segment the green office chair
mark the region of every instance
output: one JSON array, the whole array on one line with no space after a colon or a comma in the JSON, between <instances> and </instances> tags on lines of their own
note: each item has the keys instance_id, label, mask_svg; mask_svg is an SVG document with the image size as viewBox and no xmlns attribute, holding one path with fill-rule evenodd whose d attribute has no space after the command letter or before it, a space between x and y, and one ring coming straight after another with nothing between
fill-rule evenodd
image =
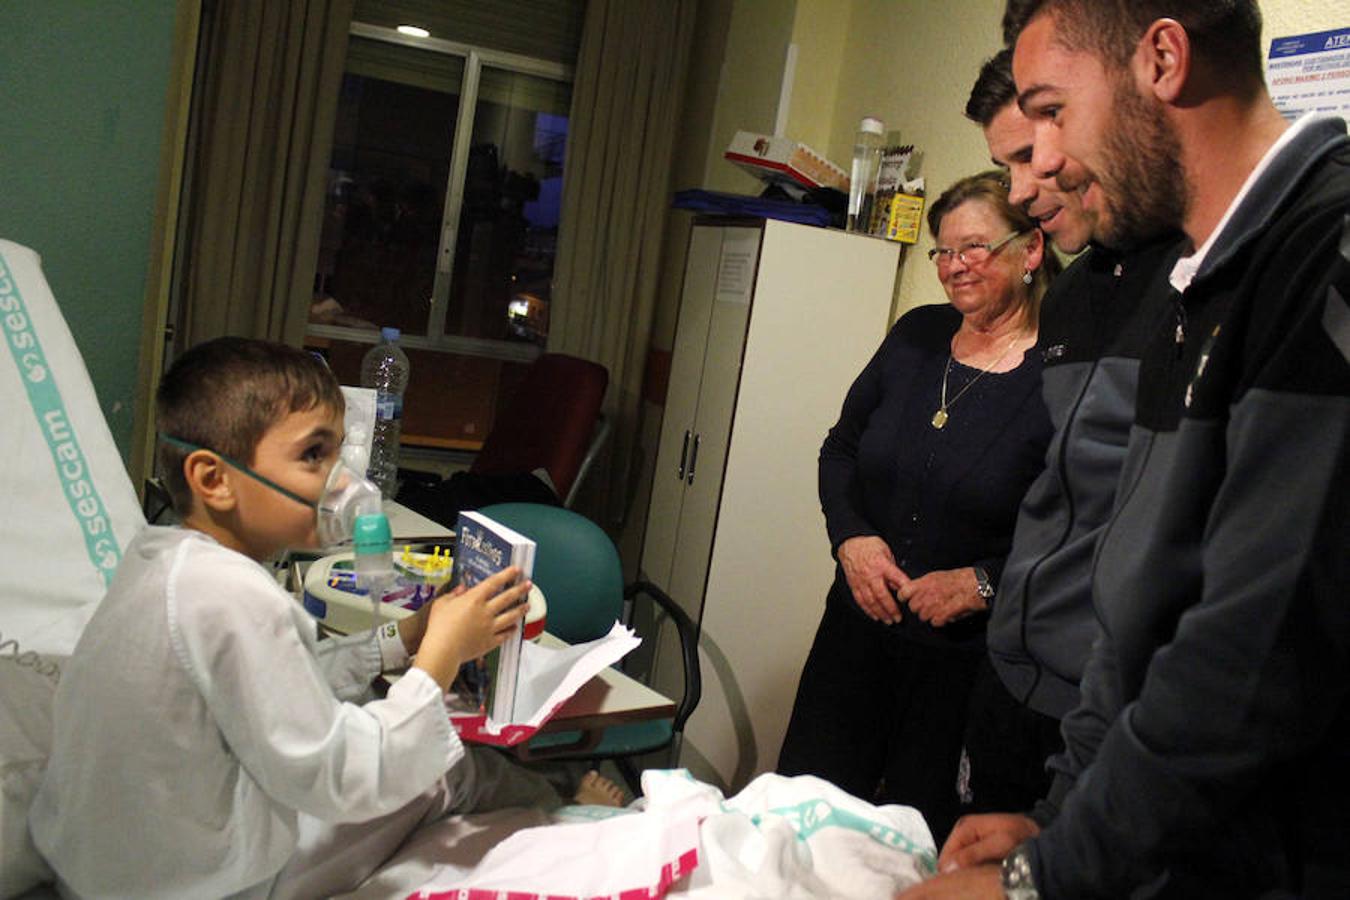
<instances>
[{"instance_id":1,"label":"green office chair","mask_svg":"<svg viewBox=\"0 0 1350 900\"><path fill-rule=\"evenodd\" d=\"M651 601L673 622L678 632L684 668L684 690L672 719L629 723L608 727L595 747L572 750L582 737L576 731L535 736L528 749L535 758L613 761L634 794L640 793L640 775L634 757L666 750L668 767L676 762L684 725L700 700L701 680L697 647L697 629L684 610L656 586L642 580L624 587L620 559L610 537L592 521L568 509L540 504L508 503L484 507L480 512L537 542L533 579L547 599L547 631L571 644L594 640L607 634L617 619L632 627L636 602L644 598Z\"/></svg>"}]
</instances>

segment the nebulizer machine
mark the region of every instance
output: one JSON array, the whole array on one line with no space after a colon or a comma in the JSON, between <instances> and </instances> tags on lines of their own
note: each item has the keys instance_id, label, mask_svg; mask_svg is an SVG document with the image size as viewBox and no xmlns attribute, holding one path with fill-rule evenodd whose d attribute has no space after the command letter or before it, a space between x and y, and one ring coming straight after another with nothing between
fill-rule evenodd
<instances>
[{"instance_id":1,"label":"nebulizer machine","mask_svg":"<svg viewBox=\"0 0 1350 900\"><path fill-rule=\"evenodd\" d=\"M453 573L450 546L403 547L401 554L393 554L389 525L382 508L380 490L373 482L359 474L365 471L368 457L365 423L349 422L342 451L318 504L318 536L327 554L309 563L297 578L302 606L324 626L340 633L352 633L367 627L364 609L373 609L374 625L378 627L382 619L399 619L420 609L442 591ZM335 547L351 547L334 553Z\"/></svg>"}]
</instances>

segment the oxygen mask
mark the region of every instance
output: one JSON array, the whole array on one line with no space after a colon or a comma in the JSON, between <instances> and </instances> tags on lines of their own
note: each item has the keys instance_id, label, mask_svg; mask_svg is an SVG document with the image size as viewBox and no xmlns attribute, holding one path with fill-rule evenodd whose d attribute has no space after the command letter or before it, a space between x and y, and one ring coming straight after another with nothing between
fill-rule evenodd
<instances>
[{"instance_id":1,"label":"oxygen mask","mask_svg":"<svg viewBox=\"0 0 1350 900\"><path fill-rule=\"evenodd\" d=\"M317 531L321 544L327 548L358 539L358 522L363 516L376 515L383 517L381 491L374 483L352 468L347 458L343 456L336 461L326 481L323 492L315 506L317 513Z\"/></svg>"}]
</instances>

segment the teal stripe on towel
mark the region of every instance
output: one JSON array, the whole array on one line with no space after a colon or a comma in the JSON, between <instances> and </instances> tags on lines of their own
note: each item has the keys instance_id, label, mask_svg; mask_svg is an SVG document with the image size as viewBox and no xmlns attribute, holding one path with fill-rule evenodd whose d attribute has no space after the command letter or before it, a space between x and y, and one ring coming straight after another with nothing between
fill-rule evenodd
<instances>
[{"instance_id":1,"label":"teal stripe on towel","mask_svg":"<svg viewBox=\"0 0 1350 900\"><path fill-rule=\"evenodd\" d=\"M94 484L90 470L24 302L4 254L0 252L0 316L7 344L27 392L31 409L48 447L70 509L82 534L90 561L107 586L120 562L120 550L114 535L111 518Z\"/></svg>"},{"instance_id":2,"label":"teal stripe on towel","mask_svg":"<svg viewBox=\"0 0 1350 900\"><path fill-rule=\"evenodd\" d=\"M824 828L835 827L842 828L866 835L886 846L902 850L916 857L929 872L936 872L936 858L932 852L922 847L898 830L886 823L869 819L845 809L840 809L824 799L806 801L793 806L771 809L768 814L783 817L796 832L801 840L805 840ZM752 820L759 824L763 816L753 816Z\"/></svg>"}]
</instances>

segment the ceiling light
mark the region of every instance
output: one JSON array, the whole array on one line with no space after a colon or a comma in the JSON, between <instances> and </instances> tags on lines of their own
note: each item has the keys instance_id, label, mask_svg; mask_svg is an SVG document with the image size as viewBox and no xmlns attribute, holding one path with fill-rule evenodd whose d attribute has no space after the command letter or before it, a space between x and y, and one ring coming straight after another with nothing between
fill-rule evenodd
<instances>
[{"instance_id":1,"label":"ceiling light","mask_svg":"<svg viewBox=\"0 0 1350 900\"><path fill-rule=\"evenodd\" d=\"M422 38L430 37L430 32L426 29L418 26L402 24L397 26L396 30L400 33L407 35Z\"/></svg>"}]
</instances>

